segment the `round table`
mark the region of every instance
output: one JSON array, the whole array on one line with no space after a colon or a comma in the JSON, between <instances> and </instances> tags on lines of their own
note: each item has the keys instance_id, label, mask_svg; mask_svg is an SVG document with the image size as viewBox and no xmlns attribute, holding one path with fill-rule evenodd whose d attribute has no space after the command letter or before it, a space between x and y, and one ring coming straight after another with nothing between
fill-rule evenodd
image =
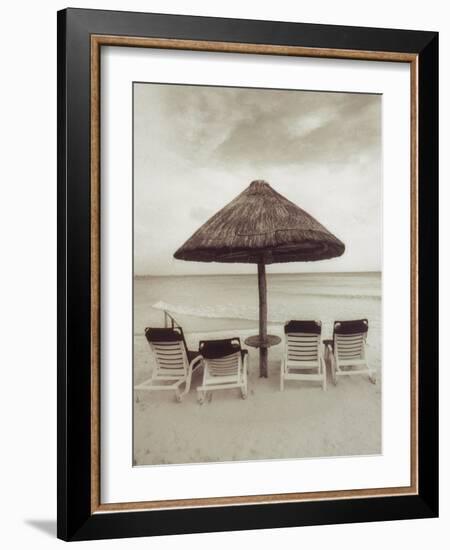
<instances>
[{"instance_id":1,"label":"round table","mask_svg":"<svg viewBox=\"0 0 450 550\"><path fill-rule=\"evenodd\" d=\"M245 339L244 343L248 346L260 349L260 362L262 361L265 366L262 370L260 365L260 377L268 378L267 367L267 358L268 348L278 344L281 342L281 338L275 335L268 335L265 339L261 339L260 335L254 335L256 336L251 336Z\"/></svg>"},{"instance_id":2,"label":"round table","mask_svg":"<svg viewBox=\"0 0 450 550\"><path fill-rule=\"evenodd\" d=\"M254 335L256 336L251 336L245 339L244 343L248 346L256 348L269 348L280 343L281 342L281 338L275 335L267 335L266 339L262 342L260 335Z\"/></svg>"}]
</instances>

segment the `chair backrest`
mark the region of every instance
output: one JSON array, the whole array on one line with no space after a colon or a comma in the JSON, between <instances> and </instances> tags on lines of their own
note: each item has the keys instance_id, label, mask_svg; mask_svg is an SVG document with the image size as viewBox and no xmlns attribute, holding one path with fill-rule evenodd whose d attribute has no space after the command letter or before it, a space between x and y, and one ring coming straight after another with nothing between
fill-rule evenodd
<instances>
[{"instance_id":1,"label":"chair backrest","mask_svg":"<svg viewBox=\"0 0 450 550\"><path fill-rule=\"evenodd\" d=\"M182 329L179 326L174 328L145 328L145 335L154 354L158 370L168 375L181 375L185 373L188 365L187 352L186 346Z\"/></svg>"},{"instance_id":2,"label":"chair backrest","mask_svg":"<svg viewBox=\"0 0 450 550\"><path fill-rule=\"evenodd\" d=\"M358 359L363 357L364 351L364 346L366 339L369 326L367 319L360 319L362 320L340 321L335 321L333 335L335 353L338 359L345 360Z\"/></svg>"},{"instance_id":3,"label":"chair backrest","mask_svg":"<svg viewBox=\"0 0 450 550\"><path fill-rule=\"evenodd\" d=\"M205 360L205 365L209 374L213 376L230 376L238 374L241 363L241 345L239 337L230 339L214 340L200 341L199 346L199 351Z\"/></svg>"},{"instance_id":4,"label":"chair backrest","mask_svg":"<svg viewBox=\"0 0 450 550\"><path fill-rule=\"evenodd\" d=\"M320 321L306 321L292 320L285 324L284 329L286 336L286 355L288 362L306 362L317 361L319 357L321 340L321 333L322 327Z\"/></svg>"}]
</instances>

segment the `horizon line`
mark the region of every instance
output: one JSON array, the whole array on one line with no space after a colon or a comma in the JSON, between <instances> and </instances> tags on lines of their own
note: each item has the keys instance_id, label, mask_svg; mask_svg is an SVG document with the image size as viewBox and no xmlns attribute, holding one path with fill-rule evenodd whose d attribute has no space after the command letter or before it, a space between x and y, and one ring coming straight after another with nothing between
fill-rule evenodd
<instances>
[{"instance_id":1,"label":"horizon line","mask_svg":"<svg viewBox=\"0 0 450 550\"><path fill-rule=\"evenodd\" d=\"M359 274L382 273L382 269L378 270L369 270L347 271L327 271L305 272L297 272L267 273L268 276L275 275L315 275L328 274L332 275L347 274ZM199 273L197 274L133 274L134 278L164 277L175 277L198 276L198 277L239 275L250 276L254 276L254 273Z\"/></svg>"}]
</instances>

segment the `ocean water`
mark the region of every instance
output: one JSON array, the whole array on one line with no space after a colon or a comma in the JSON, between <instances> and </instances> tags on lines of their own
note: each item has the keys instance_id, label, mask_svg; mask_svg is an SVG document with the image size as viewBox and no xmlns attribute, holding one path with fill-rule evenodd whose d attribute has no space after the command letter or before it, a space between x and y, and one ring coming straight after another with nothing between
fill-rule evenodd
<instances>
[{"instance_id":1,"label":"ocean water","mask_svg":"<svg viewBox=\"0 0 450 550\"><path fill-rule=\"evenodd\" d=\"M185 333L199 333L237 331L258 330L258 293L257 276L256 275L227 275L170 277L156 276L136 277L134 281L134 337L142 336L146 326L163 326L164 316L162 311L167 310L183 327ZM268 327L279 328L290 319L312 319L321 320L323 338L331 337L334 320L367 318L369 322L368 343L374 343L378 357L381 341L381 273L362 273L267 274L268 302Z\"/></svg>"}]
</instances>

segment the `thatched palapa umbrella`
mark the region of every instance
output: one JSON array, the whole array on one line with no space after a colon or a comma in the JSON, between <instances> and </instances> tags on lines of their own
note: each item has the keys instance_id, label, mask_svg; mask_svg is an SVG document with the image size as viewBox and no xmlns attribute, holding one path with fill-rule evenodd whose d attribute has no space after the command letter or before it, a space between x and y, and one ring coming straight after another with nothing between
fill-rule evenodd
<instances>
[{"instance_id":1,"label":"thatched palapa umbrella","mask_svg":"<svg viewBox=\"0 0 450 550\"><path fill-rule=\"evenodd\" d=\"M267 348L271 346L267 334L267 298L265 264L323 260L343 255L345 245L309 214L278 193L265 181L255 180L244 191L202 225L174 254L174 258L191 261L235 263L258 263L259 303L259 328L260 332L256 347L260 348L260 376L267 377Z\"/></svg>"}]
</instances>

